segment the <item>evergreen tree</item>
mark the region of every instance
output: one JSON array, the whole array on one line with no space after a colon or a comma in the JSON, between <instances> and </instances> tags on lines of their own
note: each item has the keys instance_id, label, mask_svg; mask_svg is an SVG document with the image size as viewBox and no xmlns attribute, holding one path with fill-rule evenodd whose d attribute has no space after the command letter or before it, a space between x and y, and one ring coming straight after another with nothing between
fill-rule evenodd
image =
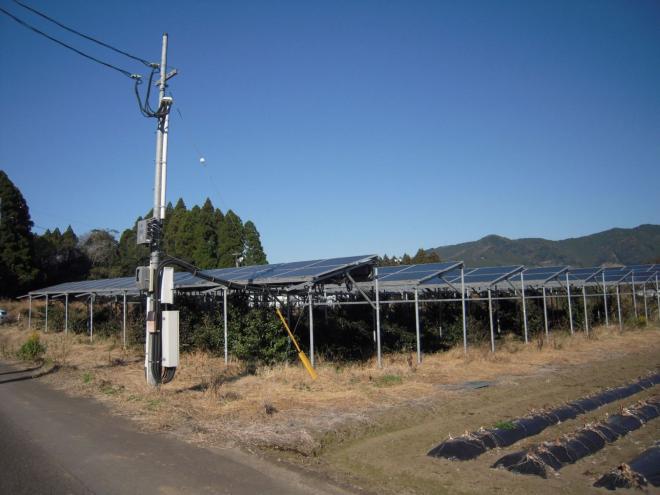
<instances>
[{"instance_id":1,"label":"evergreen tree","mask_svg":"<svg viewBox=\"0 0 660 495\"><path fill-rule=\"evenodd\" d=\"M212 268L216 267L218 247L218 243L217 230L215 224L215 210L209 198L207 198L202 208L195 207L193 210L194 214L194 221L193 244L192 255L195 265L201 268Z\"/></svg>"},{"instance_id":2,"label":"evergreen tree","mask_svg":"<svg viewBox=\"0 0 660 495\"><path fill-rule=\"evenodd\" d=\"M267 263L267 259L260 240L260 235L252 221L247 221L244 226L245 248L245 254L244 265L259 265Z\"/></svg>"},{"instance_id":3,"label":"evergreen tree","mask_svg":"<svg viewBox=\"0 0 660 495\"><path fill-rule=\"evenodd\" d=\"M120 276L131 276L135 274L136 267L148 264L149 256L149 247L146 245L137 245L137 220L132 229L126 229L121 236L117 247L118 253L118 272ZM138 222L142 219L138 217Z\"/></svg>"},{"instance_id":4,"label":"evergreen tree","mask_svg":"<svg viewBox=\"0 0 660 495\"><path fill-rule=\"evenodd\" d=\"M244 254L244 246L245 242L243 225L241 219L232 210L228 210L219 229L219 254L218 263L219 267L231 267L236 265L242 258Z\"/></svg>"},{"instance_id":5,"label":"evergreen tree","mask_svg":"<svg viewBox=\"0 0 660 495\"><path fill-rule=\"evenodd\" d=\"M28 289L37 276L38 270L34 265L33 256L33 237L31 231L32 223L26 201L20 191L12 182L4 171L0 170L0 296L14 296Z\"/></svg>"},{"instance_id":6,"label":"evergreen tree","mask_svg":"<svg viewBox=\"0 0 660 495\"><path fill-rule=\"evenodd\" d=\"M89 259L91 264L90 274L89 278L94 279L108 278L117 276L121 273L121 269L118 264L119 259L118 244L111 231L99 229L95 229L86 235L81 240L81 247Z\"/></svg>"}]
</instances>

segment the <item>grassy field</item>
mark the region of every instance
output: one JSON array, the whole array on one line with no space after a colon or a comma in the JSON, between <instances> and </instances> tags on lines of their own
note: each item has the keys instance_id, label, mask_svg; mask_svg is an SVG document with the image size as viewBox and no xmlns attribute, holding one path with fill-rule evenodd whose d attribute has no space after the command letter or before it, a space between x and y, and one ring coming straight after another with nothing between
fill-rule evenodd
<instances>
[{"instance_id":1,"label":"grassy field","mask_svg":"<svg viewBox=\"0 0 660 495\"><path fill-rule=\"evenodd\" d=\"M107 404L114 413L131 418L147 430L167 431L189 442L218 446L237 445L295 463L368 491L392 493L476 493L488 489L518 493L539 493L588 491L592 472L599 474L647 447L651 438L658 438L658 426L650 424L589 459L565 469L553 480L533 479L487 468L504 453L492 450L475 461L460 463L426 457L426 451L449 436L511 420L535 408L550 406L632 380L636 376L658 369L660 362L660 328L652 325L636 329L594 328L590 338L558 332L528 345L507 338L493 355L486 347L471 347L466 357L461 348L427 356L419 367L411 354L384 355L384 368L378 369L373 361L359 364L320 362L317 367L319 379L313 383L299 364L249 368L234 360L226 367L222 358L204 353L183 354L175 380L156 391L145 386L142 349L123 349L118 339L97 339L92 344L87 337L56 333L40 334L49 365L58 364L57 372L39 378L71 395L92 397ZM23 323L0 326L0 348L6 359L12 357L29 335ZM557 435L622 406L618 402L521 442L528 445ZM490 387L467 391L461 384L477 380L489 382ZM519 450L519 443L506 451Z\"/></svg>"}]
</instances>

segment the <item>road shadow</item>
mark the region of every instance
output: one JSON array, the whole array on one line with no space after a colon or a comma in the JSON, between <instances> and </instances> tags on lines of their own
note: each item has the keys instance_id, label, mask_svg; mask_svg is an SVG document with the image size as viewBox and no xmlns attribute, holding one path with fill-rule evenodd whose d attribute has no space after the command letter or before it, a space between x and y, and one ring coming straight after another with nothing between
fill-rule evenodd
<instances>
[{"instance_id":1,"label":"road shadow","mask_svg":"<svg viewBox=\"0 0 660 495\"><path fill-rule=\"evenodd\" d=\"M34 367L24 369L16 370L4 371L0 371L0 376L6 375L13 374L23 373L37 370L43 367L43 363L39 365Z\"/></svg>"},{"instance_id":2,"label":"road shadow","mask_svg":"<svg viewBox=\"0 0 660 495\"><path fill-rule=\"evenodd\" d=\"M0 385L22 381L31 380L55 373L55 372L59 371L60 367L59 365L55 365L49 369L39 373L31 374L23 376L13 377L5 379L0 380ZM28 370L23 370L23 372L30 371Z\"/></svg>"}]
</instances>

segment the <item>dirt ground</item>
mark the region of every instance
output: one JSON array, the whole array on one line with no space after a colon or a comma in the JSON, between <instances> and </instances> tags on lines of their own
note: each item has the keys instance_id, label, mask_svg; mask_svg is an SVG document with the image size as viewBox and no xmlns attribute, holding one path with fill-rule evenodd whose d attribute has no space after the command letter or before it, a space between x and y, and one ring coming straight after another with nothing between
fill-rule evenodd
<instances>
[{"instance_id":1,"label":"dirt ground","mask_svg":"<svg viewBox=\"0 0 660 495\"><path fill-rule=\"evenodd\" d=\"M504 341L493 356L486 347L472 347L466 357L460 349L427 356L419 366L409 354L385 355L383 369L377 369L374 362L359 364L319 363L319 379L313 382L298 364L250 369L235 361L226 366L221 358L204 353L184 354L175 380L155 391L144 384L142 349L124 350L117 339L97 339L92 344L87 337L52 333L39 335L47 345L47 361L58 369L40 379L71 395L92 397L107 404L114 413L135 419L145 430L166 431L189 442L217 446L238 445L317 472L365 492L394 493L480 493L484 491L520 493L595 493L590 484L600 475L648 447L659 435L659 419L609 446L597 454L565 468L547 480L489 468L502 455L573 430L653 392L646 392L557 426L506 449L491 451L473 461L461 462L426 457L426 452L449 436L527 414L531 409L556 405L610 387L628 383L638 376L660 369L660 327L650 325L641 329L594 328L590 338L557 332L548 339L535 341L526 346L512 338ZM0 352L10 358L30 334L22 325L0 326ZM490 386L477 390L464 389L462 383L477 380L488 381Z\"/></svg>"}]
</instances>

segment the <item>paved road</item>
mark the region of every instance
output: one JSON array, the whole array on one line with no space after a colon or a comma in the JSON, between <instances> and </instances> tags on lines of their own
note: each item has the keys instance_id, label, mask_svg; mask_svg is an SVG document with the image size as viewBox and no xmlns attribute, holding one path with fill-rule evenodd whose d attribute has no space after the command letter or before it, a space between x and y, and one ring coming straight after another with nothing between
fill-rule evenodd
<instances>
[{"instance_id":1,"label":"paved road","mask_svg":"<svg viewBox=\"0 0 660 495\"><path fill-rule=\"evenodd\" d=\"M143 433L136 430L128 420L110 415L102 405L91 400L68 397L31 378L35 371L16 372L18 368L0 363L0 494L166 494L336 494L344 492L313 479L232 450L208 450L190 445L164 435Z\"/></svg>"}]
</instances>

